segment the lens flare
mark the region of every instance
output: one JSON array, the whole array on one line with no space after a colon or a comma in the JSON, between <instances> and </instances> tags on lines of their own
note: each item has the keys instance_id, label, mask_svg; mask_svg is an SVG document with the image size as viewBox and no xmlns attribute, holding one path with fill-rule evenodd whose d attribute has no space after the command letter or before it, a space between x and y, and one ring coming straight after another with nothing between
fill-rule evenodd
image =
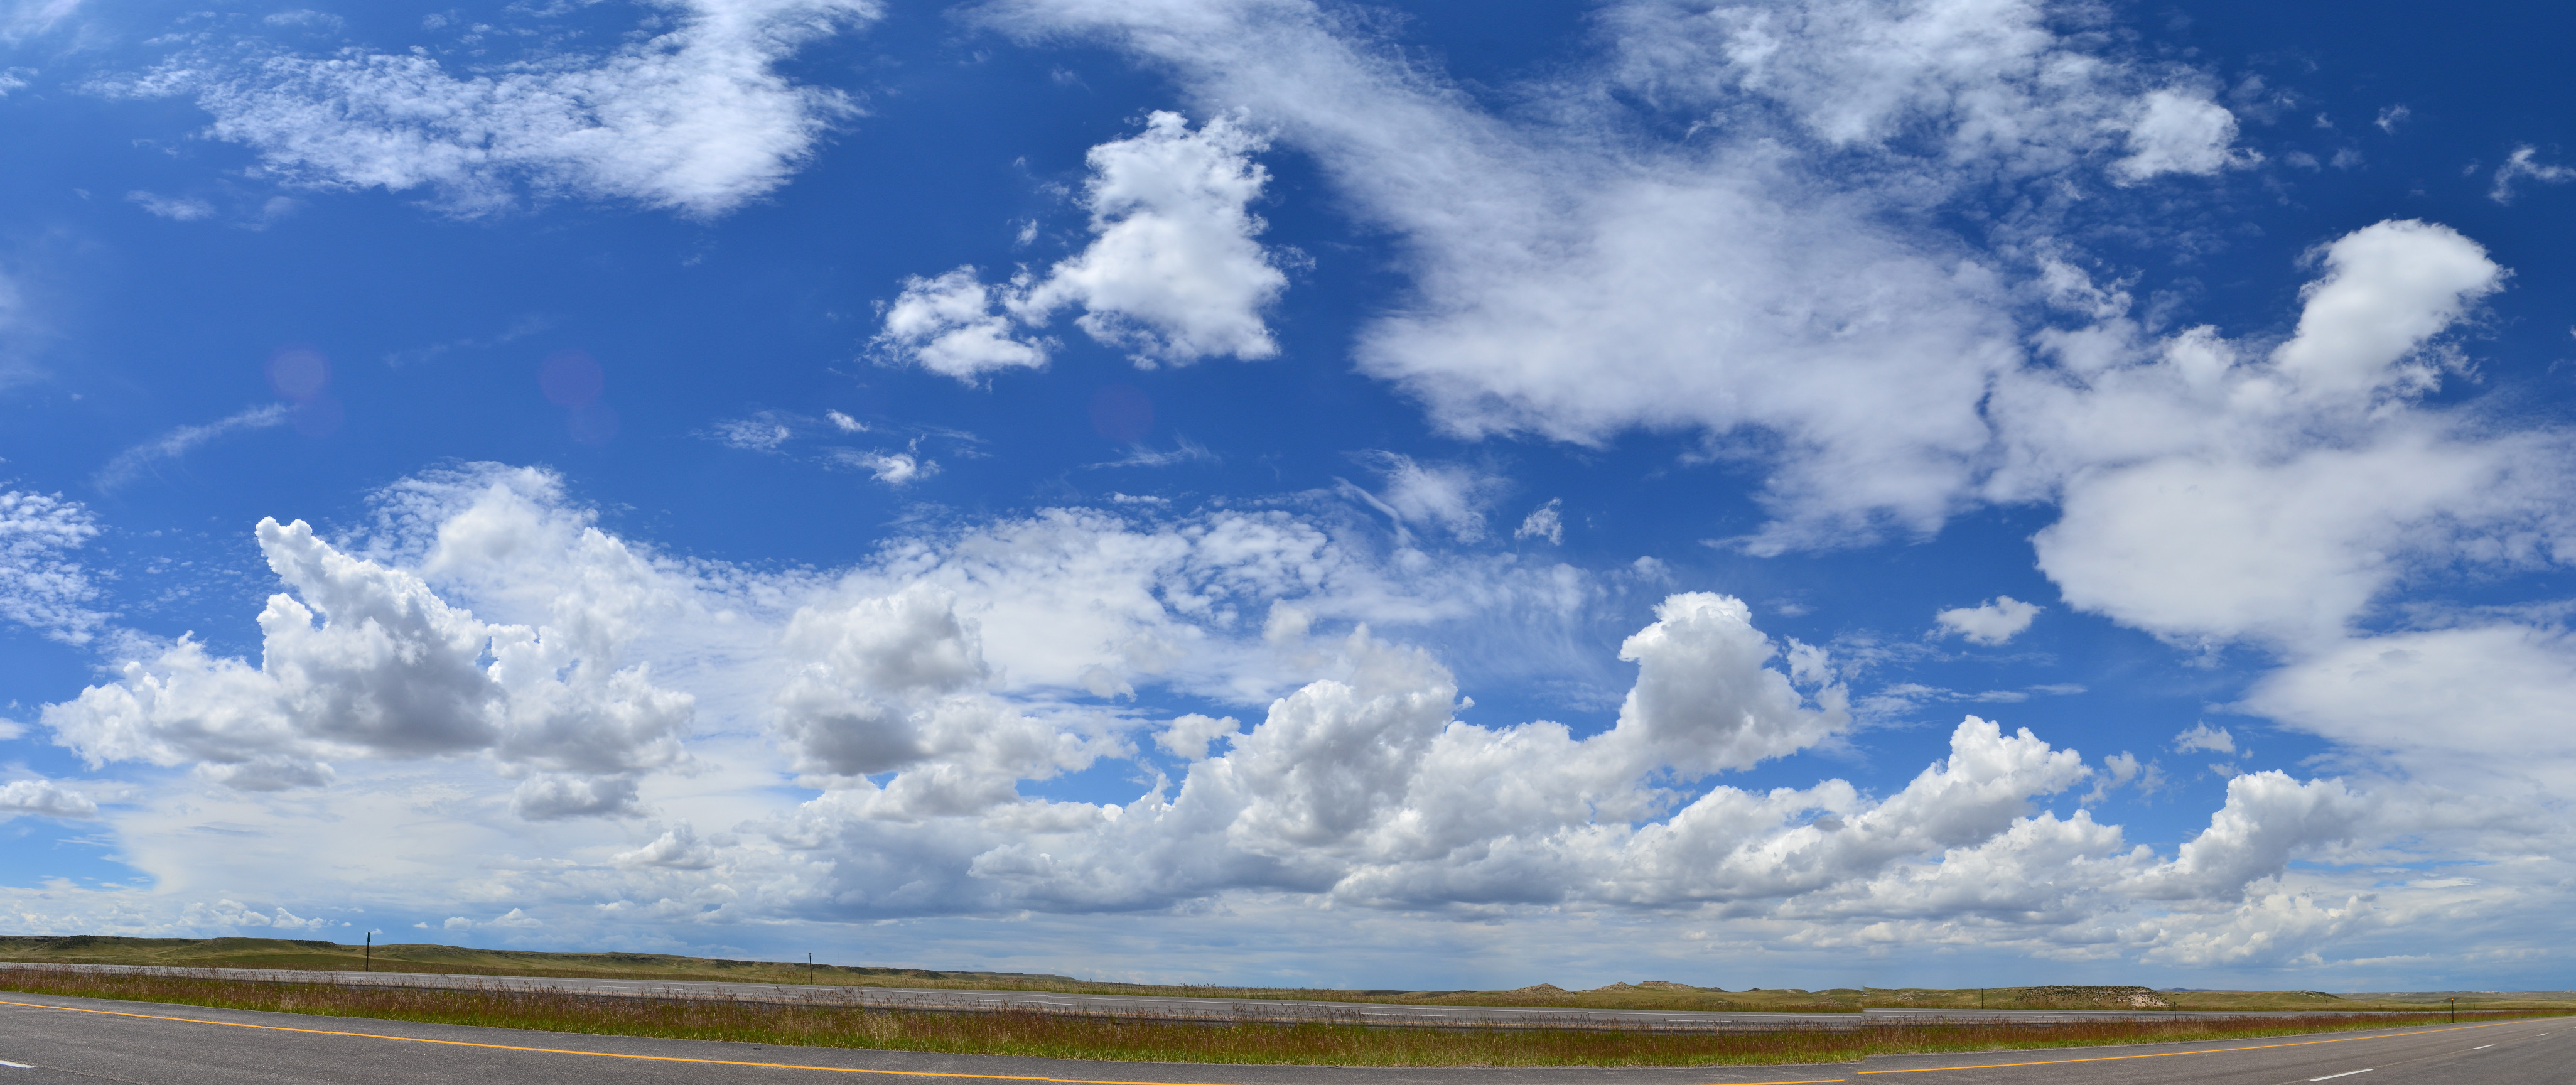
<instances>
[{"instance_id":1,"label":"lens flare","mask_svg":"<svg viewBox=\"0 0 2576 1085\"><path fill-rule=\"evenodd\" d=\"M1090 406L1090 417L1095 430L1107 439L1122 445L1138 443L1151 431L1154 413L1151 401L1141 390L1124 384L1107 386L1095 393Z\"/></svg>"},{"instance_id":2,"label":"lens flare","mask_svg":"<svg viewBox=\"0 0 2576 1085\"><path fill-rule=\"evenodd\" d=\"M597 399L604 389L604 374L599 363L586 351L571 349L549 355L540 365L538 375L539 388L548 400L560 406L576 409Z\"/></svg>"}]
</instances>

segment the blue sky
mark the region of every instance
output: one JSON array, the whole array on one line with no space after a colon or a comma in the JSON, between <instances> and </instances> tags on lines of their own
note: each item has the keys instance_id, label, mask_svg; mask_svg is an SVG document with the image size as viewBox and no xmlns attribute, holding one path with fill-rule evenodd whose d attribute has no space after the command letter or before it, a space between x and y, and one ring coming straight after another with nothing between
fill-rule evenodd
<instances>
[{"instance_id":1,"label":"blue sky","mask_svg":"<svg viewBox=\"0 0 2576 1085\"><path fill-rule=\"evenodd\" d=\"M1997 1L1412 5L764 0L222 10L30 0L0 9L0 121L14 150L0 208L0 903L24 932L312 936L781 956L1190 981L1449 987L1671 979L1732 987L2084 981L2350 989L2565 986L2571 504L2568 120L2550 84L2551 15L2521 7L2081 6Z\"/></svg>"}]
</instances>

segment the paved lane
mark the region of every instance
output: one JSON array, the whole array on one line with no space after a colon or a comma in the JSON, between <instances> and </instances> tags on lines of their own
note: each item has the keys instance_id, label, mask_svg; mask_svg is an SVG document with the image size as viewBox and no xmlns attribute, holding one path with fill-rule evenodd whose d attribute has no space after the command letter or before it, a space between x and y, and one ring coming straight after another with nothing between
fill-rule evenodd
<instances>
[{"instance_id":1,"label":"paved lane","mask_svg":"<svg viewBox=\"0 0 2576 1085\"><path fill-rule=\"evenodd\" d=\"M2571 1079L2566 1032L2576 1019L2505 1022L2244 1041L1873 1059L1860 1064L1733 1069L1415 1069L1221 1066L1086 1062L992 1056L950 1056L542 1033L0 993L0 1062L0 1085L119 1081L142 1085L492 1085L606 1085L611 1082L783 1085L837 1080L939 1085L973 1082L1072 1082L1113 1085L1742 1085L1876 1081L1947 1085L2276 1085L2335 1079L2347 1085L2563 1085Z\"/></svg>"},{"instance_id":2,"label":"paved lane","mask_svg":"<svg viewBox=\"0 0 2576 1085\"><path fill-rule=\"evenodd\" d=\"M785 985L717 982L473 976L384 972L364 973L224 969L221 976L248 980L442 988L545 988L633 997L720 999L801 1004L814 1000L890 1008L973 1011L1028 1010L1103 1016L1201 1017L1290 1021L1329 1020L1385 1026L1520 1025L1524 1026L1707 1029L1770 1029L1793 1026L1844 1028L1892 1019L2048 1022L2109 1018L2230 1017L2248 1014L2123 1010L2100 1011L1872 1009L1863 1014L1625 1010L1531 1007L1421 1006L1299 1000L1223 999L940 989ZM146 966L46 965L28 966L100 972L206 974L206 970Z\"/></svg>"},{"instance_id":3,"label":"paved lane","mask_svg":"<svg viewBox=\"0 0 2576 1085\"><path fill-rule=\"evenodd\" d=\"M2560 1018L2225 1042L1935 1056L1897 1056L1870 1059L1842 1077L1885 1085L2135 1085L2289 1085L2333 1081L2348 1085L2563 1085L2576 1080L2576 1062L2565 1040L2576 1019Z\"/></svg>"}]
</instances>

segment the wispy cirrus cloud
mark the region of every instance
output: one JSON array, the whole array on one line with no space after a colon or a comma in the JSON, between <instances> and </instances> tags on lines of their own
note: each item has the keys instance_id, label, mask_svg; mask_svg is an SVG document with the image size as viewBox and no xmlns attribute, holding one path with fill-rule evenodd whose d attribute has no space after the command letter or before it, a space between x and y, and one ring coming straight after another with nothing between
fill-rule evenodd
<instances>
[{"instance_id":1,"label":"wispy cirrus cloud","mask_svg":"<svg viewBox=\"0 0 2576 1085\"><path fill-rule=\"evenodd\" d=\"M93 485L103 491L112 491L157 468L160 464L178 459L193 450L230 433L271 428L284 424L289 420L291 409L280 403L251 408L211 423L179 427L157 438L120 452L92 476Z\"/></svg>"},{"instance_id":2,"label":"wispy cirrus cloud","mask_svg":"<svg viewBox=\"0 0 2576 1085\"><path fill-rule=\"evenodd\" d=\"M265 51L254 42L229 55L203 50L181 55L138 77L96 82L96 90L125 96L190 96L215 119L207 134L253 148L265 173L291 185L327 189L429 190L436 206L460 218L498 213L531 200L565 196L628 201L701 219L719 216L786 183L833 125L860 112L846 93L791 81L776 69L803 45L879 16L875 0L683 0L662 30L603 54L541 56L459 75L426 52L370 53L354 50L318 57Z\"/></svg>"}]
</instances>

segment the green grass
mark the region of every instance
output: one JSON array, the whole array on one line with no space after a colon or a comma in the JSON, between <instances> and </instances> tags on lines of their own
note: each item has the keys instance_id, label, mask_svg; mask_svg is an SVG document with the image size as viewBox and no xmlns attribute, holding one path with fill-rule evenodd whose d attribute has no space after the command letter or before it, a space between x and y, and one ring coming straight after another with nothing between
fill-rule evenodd
<instances>
[{"instance_id":1,"label":"green grass","mask_svg":"<svg viewBox=\"0 0 2576 1085\"><path fill-rule=\"evenodd\" d=\"M2445 1012L2359 1020L2344 1016L2105 1021L2031 1025L1984 1023L1894 1024L1855 1021L1845 1025L1718 1032L1517 1028L1377 1028L1337 1022L1302 1024L1153 1017L1108 1018L1024 1012L946 1012L869 1009L853 1006L844 992L817 990L790 1004L600 996L559 990L385 988L244 979L213 971L191 974L105 974L29 966L0 966L0 989L66 996L557 1032L943 1053L1021 1055L1128 1061L1366 1066L1683 1066L1847 1062L1873 1055L1980 1051L2261 1037L2444 1022ZM2462 1022L2541 1016L2537 1011L2462 1011Z\"/></svg>"}]
</instances>

